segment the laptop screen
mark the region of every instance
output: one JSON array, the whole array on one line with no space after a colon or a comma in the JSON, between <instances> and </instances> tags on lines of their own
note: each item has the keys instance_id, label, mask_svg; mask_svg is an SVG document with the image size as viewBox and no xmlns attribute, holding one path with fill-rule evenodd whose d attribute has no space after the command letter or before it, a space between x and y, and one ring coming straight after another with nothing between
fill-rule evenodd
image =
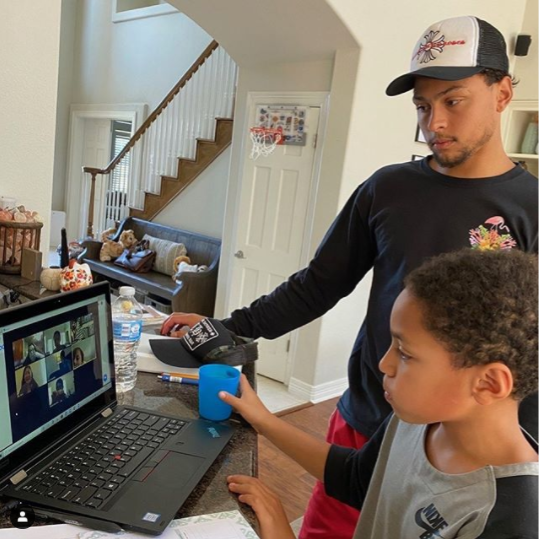
<instances>
[{"instance_id":1,"label":"laptop screen","mask_svg":"<svg viewBox=\"0 0 539 539\"><path fill-rule=\"evenodd\" d=\"M0 431L0 460L24 446L70 416L112 388L113 362L110 356L110 330L108 322L110 315L110 301L107 288L97 284L85 292L60 295L54 300L44 300L34 304L26 304L12 311L14 317L8 317L2 312L3 323L0 329L0 409L2 413L2 427ZM27 315L21 317L21 311Z\"/></svg>"}]
</instances>

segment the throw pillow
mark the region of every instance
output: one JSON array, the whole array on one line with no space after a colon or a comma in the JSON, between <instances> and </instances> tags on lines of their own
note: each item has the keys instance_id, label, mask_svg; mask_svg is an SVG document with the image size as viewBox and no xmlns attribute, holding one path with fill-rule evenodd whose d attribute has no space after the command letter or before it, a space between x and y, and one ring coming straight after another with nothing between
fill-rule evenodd
<instances>
[{"instance_id":1,"label":"throw pillow","mask_svg":"<svg viewBox=\"0 0 539 539\"><path fill-rule=\"evenodd\" d=\"M174 260L179 256L184 256L187 254L187 250L184 244L170 241L153 237L147 234L145 234L143 239L149 241L149 248L156 253L153 269L158 272L172 276L174 272Z\"/></svg>"}]
</instances>

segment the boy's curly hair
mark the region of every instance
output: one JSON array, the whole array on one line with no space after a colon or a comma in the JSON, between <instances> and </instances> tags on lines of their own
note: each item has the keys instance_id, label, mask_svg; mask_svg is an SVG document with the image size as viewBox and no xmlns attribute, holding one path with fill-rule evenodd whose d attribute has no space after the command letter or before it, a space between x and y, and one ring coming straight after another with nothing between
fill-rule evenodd
<instances>
[{"instance_id":1,"label":"boy's curly hair","mask_svg":"<svg viewBox=\"0 0 539 539\"><path fill-rule=\"evenodd\" d=\"M537 390L538 376L538 268L536 256L516 250L483 251L467 249L434 257L409 274L405 280L405 286L422 305L425 326L445 347L453 356L453 366L462 368L502 361L511 370L514 380L513 397L521 399Z\"/></svg>"}]
</instances>

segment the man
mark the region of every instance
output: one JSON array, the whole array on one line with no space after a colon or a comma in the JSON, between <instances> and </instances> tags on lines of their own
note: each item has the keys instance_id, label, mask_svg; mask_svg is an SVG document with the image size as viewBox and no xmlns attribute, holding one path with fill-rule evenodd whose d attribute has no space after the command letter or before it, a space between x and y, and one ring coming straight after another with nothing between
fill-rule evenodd
<instances>
[{"instance_id":1,"label":"man","mask_svg":"<svg viewBox=\"0 0 539 539\"><path fill-rule=\"evenodd\" d=\"M354 344L349 365L349 386L331 419L327 441L338 445L359 448L372 436L391 410L384 396L378 363L390 346L389 317L394 301L402 290L404 277L426 259L442 253L468 247L475 249L518 249L537 252L537 179L510 160L503 148L501 133L501 115L513 96L505 41L499 31L489 24L474 17L458 17L436 23L425 31L414 48L410 72L394 80L385 91L389 95L397 95L412 90L420 127L433 154L424 160L389 166L378 171L355 191L327 233L310 264L268 295L258 299L250 307L235 311L223 322L227 328L242 336L275 338L302 326L327 312L342 298L348 295L372 267L374 273L367 315ZM353 535L358 513L326 496L322 484L317 483L304 518L300 539L349 539ZM176 325L193 325L200 317L172 314L161 329L165 334Z\"/></svg>"},{"instance_id":2,"label":"man","mask_svg":"<svg viewBox=\"0 0 539 539\"><path fill-rule=\"evenodd\" d=\"M51 405L57 404L62 402L67 399L67 396L64 389L64 381L60 378L57 379L55 384L56 390L52 392L51 397Z\"/></svg>"},{"instance_id":3,"label":"man","mask_svg":"<svg viewBox=\"0 0 539 539\"><path fill-rule=\"evenodd\" d=\"M63 350L66 346L61 343L61 336L60 331L56 330L53 335L54 346L53 353L59 352Z\"/></svg>"}]
</instances>

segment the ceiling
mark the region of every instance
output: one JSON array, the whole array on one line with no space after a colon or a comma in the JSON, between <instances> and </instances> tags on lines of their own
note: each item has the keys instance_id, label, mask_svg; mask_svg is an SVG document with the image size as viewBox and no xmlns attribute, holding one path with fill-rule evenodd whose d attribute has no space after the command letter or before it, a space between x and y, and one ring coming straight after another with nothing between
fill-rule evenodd
<instances>
[{"instance_id":1,"label":"ceiling","mask_svg":"<svg viewBox=\"0 0 539 539\"><path fill-rule=\"evenodd\" d=\"M254 67L265 64L289 62L298 62L333 57L336 50L342 49L357 48L357 43L347 28L325 0L166 0L195 22L224 47L237 64L242 67Z\"/></svg>"}]
</instances>

